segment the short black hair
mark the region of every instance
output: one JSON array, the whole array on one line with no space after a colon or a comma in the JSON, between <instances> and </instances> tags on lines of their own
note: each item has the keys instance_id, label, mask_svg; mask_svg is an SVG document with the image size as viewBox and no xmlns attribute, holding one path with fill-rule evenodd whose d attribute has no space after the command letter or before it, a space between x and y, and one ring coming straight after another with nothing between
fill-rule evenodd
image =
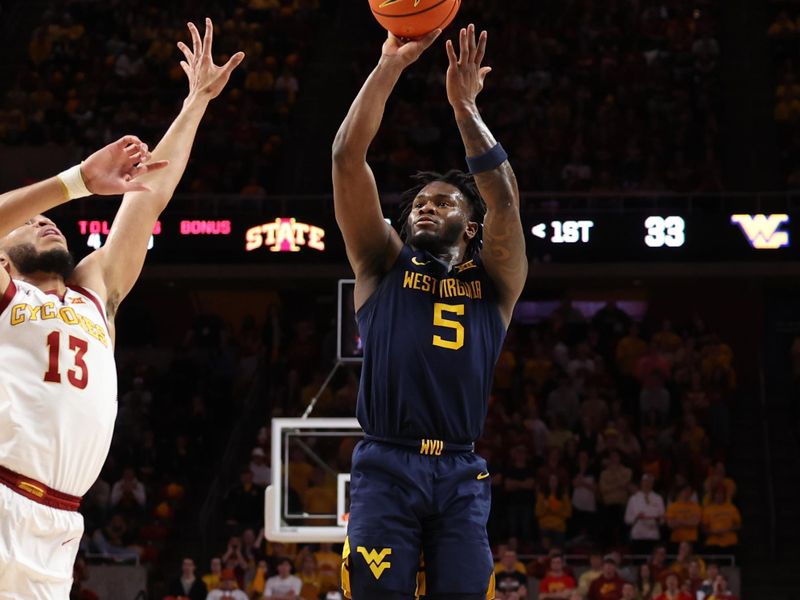
<instances>
[{"instance_id":1,"label":"short black hair","mask_svg":"<svg viewBox=\"0 0 800 600\"><path fill-rule=\"evenodd\" d=\"M408 237L408 218L413 207L413 201L425 187L431 183L438 181L452 185L458 189L467 201L472 211L470 220L478 222L481 226L476 234L470 241L466 249L465 258L472 258L479 253L482 243L482 227L487 208L485 203L478 189L473 176L460 170L452 169L443 174L435 171L421 171L410 177L415 183L411 188L402 193L401 197L400 236L405 243Z\"/></svg>"}]
</instances>

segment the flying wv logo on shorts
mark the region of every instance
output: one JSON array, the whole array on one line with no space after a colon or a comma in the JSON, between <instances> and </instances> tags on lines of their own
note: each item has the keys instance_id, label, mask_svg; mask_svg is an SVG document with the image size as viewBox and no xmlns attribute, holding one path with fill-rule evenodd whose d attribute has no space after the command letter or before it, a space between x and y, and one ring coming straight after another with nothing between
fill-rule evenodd
<instances>
[{"instance_id":1,"label":"flying wv logo on shorts","mask_svg":"<svg viewBox=\"0 0 800 600\"><path fill-rule=\"evenodd\" d=\"M369 551L363 546L357 546L357 552L362 555L376 579L378 581L385 570L391 568L391 562L383 562L392 552L391 548L384 548L379 551L373 549Z\"/></svg>"},{"instance_id":2,"label":"flying wv logo on shorts","mask_svg":"<svg viewBox=\"0 0 800 600\"><path fill-rule=\"evenodd\" d=\"M781 230L781 226L789 223L790 219L788 214L772 214L768 215L760 214L753 215L741 214L733 214L730 222L739 226L753 248L760 250L782 248L790 245L789 232Z\"/></svg>"}]
</instances>

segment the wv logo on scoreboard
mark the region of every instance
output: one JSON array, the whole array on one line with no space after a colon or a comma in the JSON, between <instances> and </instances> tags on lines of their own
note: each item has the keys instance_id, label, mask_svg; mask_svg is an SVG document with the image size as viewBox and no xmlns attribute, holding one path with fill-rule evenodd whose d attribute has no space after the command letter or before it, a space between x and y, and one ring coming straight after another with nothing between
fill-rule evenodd
<instances>
[{"instance_id":1,"label":"wv logo on scoreboard","mask_svg":"<svg viewBox=\"0 0 800 600\"><path fill-rule=\"evenodd\" d=\"M739 226L752 247L758 250L767 250L783 248L790 245L789 231L782 230L782 226L790 224L790 217L786 214L772 214L768 215L762 214L749 215L745 214L733 214L730 222Z\"/></svg>"}]
</instances>

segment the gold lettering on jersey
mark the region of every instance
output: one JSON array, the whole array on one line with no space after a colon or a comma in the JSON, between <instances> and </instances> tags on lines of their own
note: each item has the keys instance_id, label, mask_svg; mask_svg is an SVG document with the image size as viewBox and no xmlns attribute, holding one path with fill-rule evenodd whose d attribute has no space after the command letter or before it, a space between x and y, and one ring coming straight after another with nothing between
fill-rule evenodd
<instances>
[{"instance_id":1,"label":"gold lettering on jersey","mask_svg":"<svg viewBox=\"0 0 800 600\"><path fill-rule=\"evenodd\" d=\"M37 306L26 304L17 304L12 307L10 313L10 323L13 327L28 322L32 322L48 320L59 320L68 325L79 326L82 330L105 346L109 347L109 341L104 327L96 323L87 317L77 313L72 307L63 307L59 309L53 301Z\"/></svg>"},{"instance_id":2,"label":"gold lettering on jersey","mask_svg":"<svg viewBox=\"0 0 800 600\"><path fill-rule=\"evenodd\" d=\"M468 281L463 281L453 278L448 278L439 280L429 275L413 271L405 270L403 278L403 288L415 290L431 294L441 298L454 298L465 297L471 299L482 299L482 289L480 280Z\"/></svg>"},{"instance_id":3,"label":"gold lettering on jersey","mask_svg":"<svg viewBox=\"0 0 800 600\"><path fill-rule=\"evenodd\" d=\"M457 273L461 273L462 272L473 268L477 268L477 266L473 259L461 264L454 267Z\"/></svg>"},{"instance_id":4,"label":"gold lettering on jersey","mask_svg":"<svg viewBox=\"0 0 800 600\"><path fill-rule=\"evenodd\" d=\"M45 496L45 490L40 487L25 481L17 483L17 487L22 490L37 497L42 498Z\"/></svg>"},{"instance_id":5,"label":"gold lettering on jersey","mask_svg":"<svg viewBox=\"0 0 800 600\"><path fill-rule=\"evenodd\" d=\"M444 442L440 440L424 439L421 442L420 450L420 454L424 455L435 456L441 456L444 449Z\"/></svg>"}]
</instances>

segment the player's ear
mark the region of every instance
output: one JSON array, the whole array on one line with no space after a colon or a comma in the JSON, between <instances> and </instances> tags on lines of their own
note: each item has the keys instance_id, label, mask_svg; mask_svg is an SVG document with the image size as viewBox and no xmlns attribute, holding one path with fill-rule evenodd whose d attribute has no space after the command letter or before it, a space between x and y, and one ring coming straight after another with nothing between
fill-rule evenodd
<instances>
[{"instance_id":1,"label":"player's ear","mask_svg":"<svg viewBox=\"0 0 800 600\"><path fill-rule=\"evenodd\" d=\"M477 222L473 221L468 221L465 230L466 241L472 240L477 234L481 225Z\"/></svg>"},{"instance_id":2,"label":"player's ear","mask_svg":"<svg viewBox=\"0 0 800 600\"><path fill-rule=\"evenodd\" d=\"M0 250L0 267L4 268L8 272L10 273L11 263L10 265L10 260L7 255L4 251Z\"/></svg>"}]
</instances>

